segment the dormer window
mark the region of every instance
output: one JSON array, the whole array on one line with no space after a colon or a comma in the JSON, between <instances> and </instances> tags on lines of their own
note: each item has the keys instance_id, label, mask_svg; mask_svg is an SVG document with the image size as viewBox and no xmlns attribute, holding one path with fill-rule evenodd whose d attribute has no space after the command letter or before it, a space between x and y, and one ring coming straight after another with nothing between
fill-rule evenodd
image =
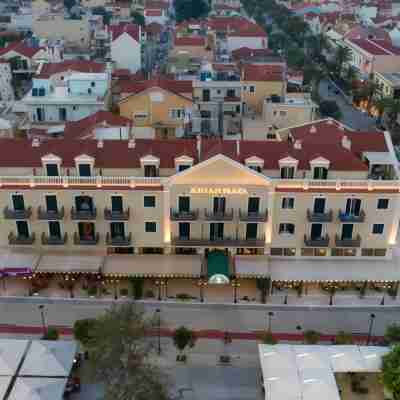
<instances>
[{"instance_id":1,"label":"dormer window","mask_svg":"<svg viewBox=\"0 0 400 400\"><path fill-rule=\"evenodd\" d=\"M59 168L58 164L53 164L50 163L46 164L46 172L47 176L59 176Z\"/></svg>"},{"instance_id":2,"label":"dormer window","mask_svg":"<svg viewBox=\"0 0 400 400\"><path fill-rule=\"evenodd\" d=\"M287 166L285 167L281 167L280 171L281 173L281 179L293 179L295 175L295 167L291 166Z\"/></svg>"},{"instance_id":3,"label":"dormer window","mask_svg":"<svg viewBox=\"0 0 400 400\"><path fill-rule=\"evenodd\" d=\"M156 157L152 155L148 155L146 156L141 158L140 160L143 171L145 177L158 177L159 175L159 168L160 160Z\"/></svg>"},{"instance_id":4,"label":"dormer window","mask_svg":"<svg viewBox=\"0 0 400 400\"><path fill-rule=\"evenodd\" d=\"M61 158L53 154L49 154L42 157L42 164L44 169L47 176L60 176L61 168Z\"/></svg>"},{"instance_id":5,"label":"dormer window","mask_svg":"<svg viewBox=\"0 0 400 400\"><path fill-rule=\"evenodd\" d=\"M310 161L310 167L311 165L313 179L317 179L324 180L328 178L328 172L330 163L329 160L328 160L323 157L319 157Z\"/></svg>"},{"instance_id":6,"label":"dormer window","mask_svg":"<svg viewBox=\"0 0 400 400\"><path fill-rule=\"evenodd\" d=\"M94 162L94 158L90 156L86 155L82 155L75 158L75 162L77 170L79 176L84 177L89 177L93 175Z\"/></svg>"},{"instance_id":7,"label":"dormer window","mask_svg":"<svg viewBox=\"0 0 400 400\"><path fill-rule=\"evenodd\" d=\"M262 173L262 171L264 164L264 160L258 157L254 156L252 157L250 157L245 160L245 163L247 167L259 173Z\"/></svg>"},{"instance_id":8,"label":"dormer window","mask_svg":"<svg viewBox=\"0 0 400 400\"><path fill-rule=\"evenodd\" d=\"M176 170L177 172L181 172L193 166L193 158L183 155L183 156L175 158L175 164Z\"/></svg>"},{"instance_id":9,"label":"dormer window","mask_svg":"<svg viewBox=\"0 0 400 400\"><path fill-rule=\"evenodd\" d=\"M86 177L90 177L91 175L91 166L90 164L86 164L82 163L78 165L79 176Z\"/></svg>"},{"instance_id":10,"label":"dormer window","mask_svg":"<svg viewBox=\"0 0 400 400\"><path fill-rule=\"evenodd\" d=\"M279 159L280 175L281 179L292 179L295 177L297 169L298 164L298 160L295 159L289 156L285 158L280 160Z\"/></svg>"}]
</instances>

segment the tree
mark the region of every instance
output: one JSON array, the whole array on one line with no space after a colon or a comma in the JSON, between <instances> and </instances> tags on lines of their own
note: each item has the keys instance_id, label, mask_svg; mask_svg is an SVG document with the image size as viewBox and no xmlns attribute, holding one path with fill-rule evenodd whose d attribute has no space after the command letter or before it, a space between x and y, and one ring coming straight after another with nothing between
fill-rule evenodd
<instances>
[{"instance_id":1,"label":"tree","mask_svg":"<svg viewBox=\"0 0 400 400\"><path fill-rule=\"evenodd\" d=\"M207 15L209 11L209 7L207 3L203 0L175 0L174 5L175 9L175 13L177 22L181 22L185 20L192 19L197 19Z\"/></svg>"},{"instance_id":2,"label":"tree","mask_svg":"<svg viewBox=\"0 0 400 400\"><path fill-rule=\"evenodd\" d=\"M111 21L112 16L104 7L100 6L96 7L95 6L92 10L92 14L95 15L101 15L103 19L103 24L105 25L109 25Z\"/></svg>"},{"instance_id":3,"label":"tree","mask_svg":"<svg viewBox=\"0 0 400 400\"><path fill-rule=\"evenodd\" d=\"M87 346L90 342L92 338L92 334L96 321L95 319L81 319L74 322L73 330L74 338L85 346Z\"/></svg>"},{"instance_id":4,"label":"tree","mask_svg":"<svg viewBox=\"0 0 400 400\"><path fill-rule=\"evenodd\" d=\"M322 116L327 117L331 117L335 119L340 119L341 117L341 112L339 107L336 102L337 101L331 100L325 100L321 102L319 106L319 110Z\"/></svg>"},{"instance_id":5,"label":"tree","mask_svg":"<svg viewBox=\"0 0 400 400\"><path fill-rule=\"evenodd\" d=\"M43 340L50 340L55 341L59 339L59 334L58 330L54 327L48 327L46 332L43 336Z\"/></svg>"},{"instance_id":6,"label":"tree","mask_svg":"<svg viewBox=\"0 0 400 400\"><path fill-rule=\"evenodd\" d=\"M394 99L389 103L387 112L388 116L388 123L391 128L393 128L396 124L398 116L398 115L400 112L400 100Z\"/></svg>"},{"instance_id":7,"label":"tree","mask_svg":"<svg viewBox=\"0 0 400 400\"><path fill-rule=\"evenodd\" d=\"M340 46L339 46L336 51L335 56L335 75L339 78L340 78L343 72L344 66L347 62L351 60L351 51L348 47Z\"/></svg>"},{"instance_id":8,"label":"tree","mask_svg":"<svg viewBox=\"0 0 400 400\"><path fill-rule=\"evenodd\" d=\"M263 344L265 344L274 345L278 343L277 339L274 337L270 331L265 331L267 332L263 333L261 340Z\"/></svg>"},{"instance_id":9,"label":"tree","mask_svg":"<svg viewBox=\"0 0 400 400\"><path fill-rule=\"evenodd\" d=\"M354 67L349 65L344 71L344 75L343 78L345 82L347 92L349 92L352 90L354 82L357 80L358 76L357 72Z\"/></svg>"},{"instance_id":10,"label":"tree","mask_svg":"<svg viewBox=\"0 0 400 400\"><path fill-rule=\"evenodd\" d=\"M308 330L304 332L304 342L307 344L317 344L320 340L321 335L319 332L312 330Z\"/></svg>"},{"instance_id":11,"label":"tree","mask_svg":"<svg viewBox=\"0 0 400 400\"><path fill-rule=\"evenodd\" d=\"M145 24L145 20L144 15L136 11L132 11L131 13L131 17L134 23L139 25L144 26Z\"/></svg>"},{"instance_id":12,"label":"tree","mask_svg":"<svg viewBox=\"0 0 400 400\"><path fill-rule=\"evenodd\" d=\"M384 337L385 341L389 344L400 344L400 324L393 323L393 324L388 325L385 331Z\"/></svg>"},{"instance_id":13,"label":"tree","mask_svg":"<svg viewBox=\"0 0 400 400\"><path fill-rule=\"evenodd\" d=\"M335 344L338 345L346 345L353 344L353 338L351 333L343 331L339 331L336 336L335 339Z\"/></svg>"},{"instance_id":14,"label":"tree","mask_svg":"<svg viewBox=\"0 0 400 400\"><path fill-rule=\"evenodd\" d=\"M181 326L174 331L173 337L173 341L175 346L178 350L180 354L177 357L177 361L186 361L186 356L183 351L188 347L193 348L195 344L195 339L196 341L195 335L193 331L183 326Z\"/></svg>"},{"instance_id":15,"label":"tree","mask_svg":"<svg viewBox=\"0 0 400 400\"><path fill-rule=\"evenodd\" d=\"M139 310L135 303L130 302L114 306L96 319L92 333L92 338L89 342L88 349L90 354L89 365L94 379L104 383L105 391L104 400L122 399L127 400L168 400L168 380L158 367L150 360L155 350L152 340L148 340L148 331L154 328L155 322L144 317L144 312Z\"/></svg>"},{"instance_id":16,"label":"tree","mask_svg":"<svg viewBox=\"0 0 400 400\"><path fill-rule=\"evenodd\" d=\"M396 345L389 353L383 356L382 363L382 379L385 387L391 391L395 400L399 400L400 398L400 345Z\"/></svg>"}]
</instances>

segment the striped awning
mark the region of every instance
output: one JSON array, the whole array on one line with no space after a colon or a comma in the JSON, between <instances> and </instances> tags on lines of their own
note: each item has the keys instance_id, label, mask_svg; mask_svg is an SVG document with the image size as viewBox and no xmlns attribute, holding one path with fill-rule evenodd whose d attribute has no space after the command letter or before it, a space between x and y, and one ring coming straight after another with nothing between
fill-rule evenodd
<instances>
[{"instance_id":1,"label":"striped awning","mask_svg":"<svg viewBox=\"0 0 400 400\"><path fill-rule=\"evenodd\" d=\"M234 260L235 268L235 274L237 278L266 278L270 276L268 256L261 255L259 256L235 256Z\"/></svg>"},{"instance_id":2,"label":"striped awning","mask_svg":"<svg viewBox=\"0 0 400 400\"><path fill-rule=\"evenodd\" d=\"M99 273L104 260L104 256L88 255L62 255L51 254L47 255L43 255L34 273L89 273L94 274Z\"/></svg>"}]
</instances>

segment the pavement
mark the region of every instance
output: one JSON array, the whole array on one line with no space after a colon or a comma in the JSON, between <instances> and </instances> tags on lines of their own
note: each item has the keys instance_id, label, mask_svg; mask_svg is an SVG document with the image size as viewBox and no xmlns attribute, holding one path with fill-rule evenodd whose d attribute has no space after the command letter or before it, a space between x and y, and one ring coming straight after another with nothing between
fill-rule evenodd
<instances>
[{"instance_id":1,"label":"pavement","mask_svg":"<svg viewBox=\"0 0 400 400\"><path fill-rule=\"evenodd\" d=\"M332 90L328 91L328 85L333 86L332 82L325 79L321 81L319 89L319 93L322 98L328 100L335 100L339 107L342 113L341 121L346 125L356 130L366 131L371 130L376 131L376 123L375 119L353 107L341 93L335 94Z\"/></svg>"}]
</instances>

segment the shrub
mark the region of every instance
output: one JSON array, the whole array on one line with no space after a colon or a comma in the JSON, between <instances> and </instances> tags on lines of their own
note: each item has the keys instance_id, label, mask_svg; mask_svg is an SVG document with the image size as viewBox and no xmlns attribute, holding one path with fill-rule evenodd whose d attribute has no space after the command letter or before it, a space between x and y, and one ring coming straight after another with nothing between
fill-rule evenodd
<instances>
[{"instance_id":1,"label":"shrub","mask_svg":"<svg viewBox=\"0 0 400 400\"><path fill-rule=\"evenodd\" d=\"M173 341L174 345L178 350L180 353L183 353L186 348L188 347L193 348L196 340L195 335L193 331L183 326L181 326L174 331L173 337ZM180 356L183 356L183 354L180 354L179 360L177 356L177 361L186 361L186 355L184 358Z\"/></svg>"},{"instance_id":2,"label":"shrub","mask_svg":"<svg viewBox=\"0 0 400 400\"><path fill-rule=\"evenodd\" d=\"M274 337L270 331L265 331L267 332L263 333L261 340L264 344L274 345L278 343L277 339Z\"/></svg>"},{"instance_id":3,"label":"shrub","mask_svg":"<svg viewBox=\"0 0 400 400\"><path fill-rule=\"evenodd\" d=\"M96 296L97 294L97 287L95 286L90 286L87 290L89 296Z\"/></svg>"},{"instance_id":4,"label":"shrub","mask_svg":"<svg viewBox=\"0 0 400 400\"><path fill-rule=\"evenodd\" d=\"M343 331L339 331L336 336L335 339L335 344L338 345L346 345L353 344L354 342L352 334L348 332Z\"/></svg>"},{"instance_id":5,"label":"shrub","mask_svg":"<svg viewBox=\"0 0 400 400\"><path fill-rule=\"evenodd\" d=\"M320 340L321 335L319 332L312 330L308 330L304 332L304 342L307 344L317 344Z\"/></svg>"},{"instance_id":6,"label":"shrub","mask_svg":"<svg viewBox=\"0 0 400 400\"><path fill-rule=\"evenodd\" d=\"M384 336L385 341L389 344L399 344L400 342L400 325L395 323L394 323L387 326Z\"/></svg>"},{"instance_id":7,"label":"shrub","mask_svg":"<svg viewBox=\"0 0 400 400\"><path fill-rule=\"evenodd\" d=\"M46 333L44 334L42 339L45 340L50 340L54 341L59 339L59 334L58 330L54 327L48 327Z\"/></svg>"}]
</instances>

